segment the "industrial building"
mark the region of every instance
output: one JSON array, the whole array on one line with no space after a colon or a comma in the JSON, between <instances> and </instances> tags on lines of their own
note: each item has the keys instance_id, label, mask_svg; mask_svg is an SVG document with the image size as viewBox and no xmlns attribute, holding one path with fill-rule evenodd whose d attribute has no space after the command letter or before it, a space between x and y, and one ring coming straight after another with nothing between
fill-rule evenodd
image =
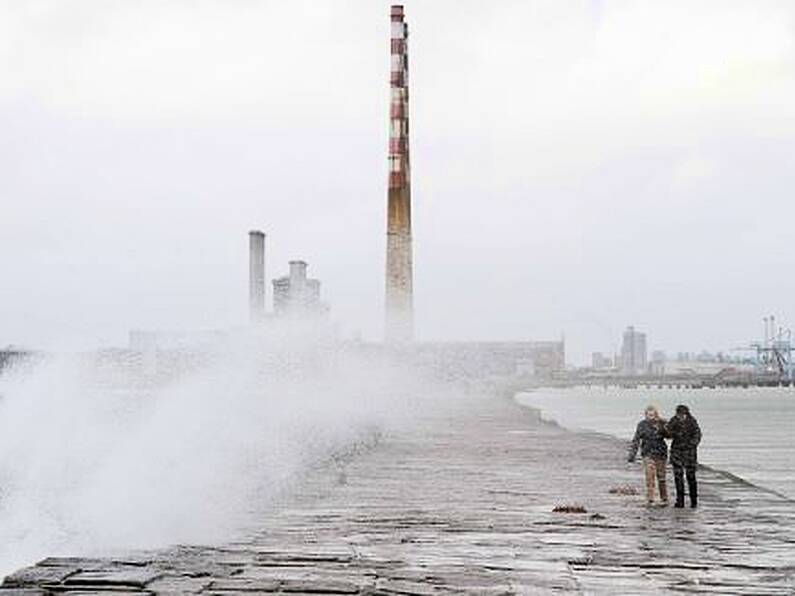
<instances>
[{"instance_id":1,"label":"industrial building","mask_svg":"<svg viewBox=\"0 0 795 596\"><path fill-rule=\"evenodd\" d=\"M561 341L503 341L419 342L412 345L415 362L424 368L433 370L441 376L457 379L483 379L495 377L528 377L538 379L553 379L565 373L565 342Z\"/></svg>"},{"instance_id":2,"label":"industrial building","mask_svg":"<svg viewBox=\"0 0 795 596\"><path fill-rule=\"evenodd\" d=\"M321 302L320 297L321 281L307 277L307 263L300 260L289 261L289 275L278 278L273 280L273 306L275 315L304 316L324 314L328 310L325 304Z\"/></svg>"}]
</instances>

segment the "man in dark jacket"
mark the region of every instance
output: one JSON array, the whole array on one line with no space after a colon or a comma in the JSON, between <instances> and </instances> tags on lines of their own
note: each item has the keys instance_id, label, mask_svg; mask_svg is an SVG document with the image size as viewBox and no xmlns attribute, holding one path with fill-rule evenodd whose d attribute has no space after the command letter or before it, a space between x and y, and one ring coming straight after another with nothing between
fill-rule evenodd
<instances>
[{"instance_id":1,"label":"man in dark jacket","mask_svg":"<svg viewBox=\"0 0 795 596\"><path fill-rule=\"evenodd\" d=\"M696 478L697 460L697 447L701 439L701 431L696 419L691 414L688 407L680 404L676 409L676 414L668 423L665 428L666 434L672 439L670 460L673 468L676 492L676 500L675 507L680 508L684 507L684 483L683 472L687 479L691 508L697 507L697 482Z\"/></svg>"},{"instance_id":2,"label":"man in dark jacket","mask_svg":"<svg viewBox=\"0 0 795 596\"><path fill-rule=\"evenodd\" d=\"M665 421L661 419L656 408L650 405L646 409L644 419L639 422L629 450L628 461L634 462L639 448L641 452L647 491L647 501L649 505L653 505L655 490L655 477L659 488L660 499L663 506L668 504L666 477L666 463L668 451L664 438L665 428Z\"/></svg>"}]
</instances>

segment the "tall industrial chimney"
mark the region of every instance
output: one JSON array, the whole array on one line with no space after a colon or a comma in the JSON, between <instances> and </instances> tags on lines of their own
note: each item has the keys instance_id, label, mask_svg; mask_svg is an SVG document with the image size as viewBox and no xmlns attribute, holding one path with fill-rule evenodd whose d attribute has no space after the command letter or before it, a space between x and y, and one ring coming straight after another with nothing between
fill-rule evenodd
<instances>
[{"instance_id":1,"label":"tall industrial chimney","mask_svg":"<svg viewBox=\"0 0 795 596\"><path fill-rule=\"evenodd\" d=\"M262 231L256 230L249 231L249 248L250 252L249 261L249 294L250 316L251 322L257 322L263 319L265 312L265 235Z\"/></svg>"},{"instance_id":2,"label":"tall industrial chimney","mask_svg":"<svg viewBox=\"0 0 795 596\"><path fill-rule=\"evenodd\" d=\"M403 5L392 5L391 10L391 84L388 203L387 222L386 295L386 316L385 337L387 342L408 342L413 338L413 282L409 150L409 115L407 25L404 21Z\"/></svg>"}]
</instances>

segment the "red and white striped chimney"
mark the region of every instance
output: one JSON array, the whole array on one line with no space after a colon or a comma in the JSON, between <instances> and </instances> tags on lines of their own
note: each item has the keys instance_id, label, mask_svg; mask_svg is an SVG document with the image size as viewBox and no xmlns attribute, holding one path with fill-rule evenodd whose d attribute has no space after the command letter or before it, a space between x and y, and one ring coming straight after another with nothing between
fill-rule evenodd
<instances>
[{"instance_id":1,"label":"red and white striped chimney","mask_svg":"<svg viewBox=\"0 0 795 596\"><path fill-rule=\"evenodd\" d=\"M390 342L409 342L413 336L413 282L409 148L408 33L402 5L392 5L391 10L391 58L390 81L391 92L390 111L389 167L387 230L386 295L386 318L385 339Z\"/></svg>"}]
</instances>

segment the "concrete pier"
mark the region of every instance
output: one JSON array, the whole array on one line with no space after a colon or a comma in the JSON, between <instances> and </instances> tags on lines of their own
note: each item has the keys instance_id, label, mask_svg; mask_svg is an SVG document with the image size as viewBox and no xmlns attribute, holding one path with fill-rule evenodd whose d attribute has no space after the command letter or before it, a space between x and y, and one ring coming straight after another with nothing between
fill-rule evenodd
<instances>
[{"instance_id":1,"label":"concrete pier","mask_svg":"<svg viewBox=\"0 0 795 596\"><path fill-rule=\"evenodd\" d=\"M310 476L285 503L262 520L261 529L235 542L215 547L188 546L112 559L50 559L5 578L0 596L53 593L204 594L269 593L339 594L437 594L455 592L484 594L585 593L633 594L674 591L693 593L784 594L795 593L795 503L708 469L701 472L702 506L698 510L646 509L642 496L611 494L611 487L631 485L641 490L640 466L625 464L625 444L597 434L576 434L540 421L534 413L505 398L461 398L460 408L424 416L410 429L385 435L376 446L349 459L342 470L337 464ZM552 513L558 504L579 504L588 511L581 514Z\"/></svg>"}]
</instances>

